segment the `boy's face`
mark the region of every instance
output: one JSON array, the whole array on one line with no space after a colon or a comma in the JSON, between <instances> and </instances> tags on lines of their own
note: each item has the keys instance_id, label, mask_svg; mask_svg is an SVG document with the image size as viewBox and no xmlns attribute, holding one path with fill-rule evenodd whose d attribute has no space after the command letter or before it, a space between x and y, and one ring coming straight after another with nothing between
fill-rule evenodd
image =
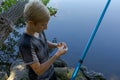
<instances>
[{"instance_id":1,"label":"boy's face","mask_svg":"<svg viewBox=\"0 0 120 80\"><path fill-rule=\"evenodd\" d=\"M48 21L43 21L45 22L38 22L34 24L34 31L39 33L40 32L47 29Z\"/></svg>"}]
</instances>

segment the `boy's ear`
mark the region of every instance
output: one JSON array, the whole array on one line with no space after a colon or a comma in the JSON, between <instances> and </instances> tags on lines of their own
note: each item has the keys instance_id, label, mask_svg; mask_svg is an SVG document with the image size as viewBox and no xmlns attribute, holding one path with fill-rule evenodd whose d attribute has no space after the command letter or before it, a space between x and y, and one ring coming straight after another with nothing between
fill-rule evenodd
<instances>
[{"instance_id":1,"label":"boy's ear","mask_svg":"<svg viewBox=\"0 0 120 80\"><path fill-rule=\"evenodd\" d=\"M33 25L35 23L32 21L28 21L28 24Z\"/></svg>"}]
</instances>

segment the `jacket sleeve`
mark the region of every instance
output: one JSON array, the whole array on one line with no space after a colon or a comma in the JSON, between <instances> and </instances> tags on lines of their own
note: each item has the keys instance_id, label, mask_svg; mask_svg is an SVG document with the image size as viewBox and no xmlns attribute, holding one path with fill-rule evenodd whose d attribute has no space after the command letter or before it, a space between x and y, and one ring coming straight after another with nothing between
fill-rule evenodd
<instances>
[{"instance_id":1,"label":"jacket sleeve","mask_svg":"<svg viewBox=\"0 0 120 80\"><path fill-rule=\"evenodd\" d=\"M28 65L39 61L35 51L32 45L21 45L20 47L19 45L19 50L25 64Z\"/></svg>"}]
</instances>

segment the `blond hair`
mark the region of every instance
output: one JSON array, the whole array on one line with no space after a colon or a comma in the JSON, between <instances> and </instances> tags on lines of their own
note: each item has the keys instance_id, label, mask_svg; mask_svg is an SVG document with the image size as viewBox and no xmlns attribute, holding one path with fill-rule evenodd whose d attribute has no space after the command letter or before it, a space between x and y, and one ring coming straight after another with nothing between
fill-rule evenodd
<instances>
[{"instance_id":1,"label":"blond hair","mask_svg":"<svg viewBox=\"0 0 120 80\"><path fill-rule=\"evenodd\" d=\"M37 0L30 0L25 6L23 14L24 16L24 18L26 22L30 20L33 21L37 22L38 21L46 21L47 20L48 21L50 17L50 14L48 9L47 8L41 1Z\"/></svg>"}]
</instances>

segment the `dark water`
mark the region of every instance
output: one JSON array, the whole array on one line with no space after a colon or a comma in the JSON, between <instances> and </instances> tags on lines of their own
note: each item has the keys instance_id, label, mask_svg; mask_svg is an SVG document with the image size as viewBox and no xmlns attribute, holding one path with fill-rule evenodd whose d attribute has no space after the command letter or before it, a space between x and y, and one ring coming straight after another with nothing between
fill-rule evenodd
<instances>
[{"instance_id":1,"label":"dark water","mask_svg":"<svg viewBox=\"0 0 120 80\"><path fill-rule=\"evenodd\" d=\"M49 40L51 40L55 37L56 37L58 41L64 41L68 44L69 50L67 54L61 57L67 62L68 66L75 67L86 44L93 29L96 24L103 9L107 1L108 0L51 0L51 1L50 5L54 6L58 8L58 12L56 16L57 17L52 17L49 23L49 26L47 32L46 30L46 34ZM110 6L109 7L100 26L88 52L86 57L85 58L84 63L83 65L87 66L89 70L94 70L94 71L103 73L107 79L108 80L120 80L120 56L120 0L111 0Z\"/></svg>"}]
</instances>

